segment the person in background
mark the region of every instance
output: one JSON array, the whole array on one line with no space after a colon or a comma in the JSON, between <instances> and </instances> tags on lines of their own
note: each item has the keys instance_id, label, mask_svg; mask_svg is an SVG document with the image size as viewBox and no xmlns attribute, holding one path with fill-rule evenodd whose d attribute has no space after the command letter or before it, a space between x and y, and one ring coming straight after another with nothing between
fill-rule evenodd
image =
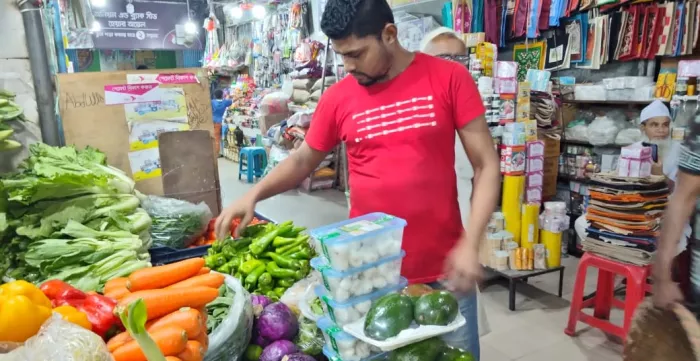
<instances>
[{"instance_id":1,"label":"person in background","mask_svg":"<svg viewBox=\"0 0 700 361\"><path fill-rule=\"evenodd\" d=\"M670 130L671 118L669 110L664 103L659 100L655 100L643 109L640 115L640 125L643 135L642 141L648 143L653 144L657 146L658 160L653 166L652 174L661 174L665 169L664 164L672 147L672 142L670 136ZM674 160L669 169L675 168L676 159Z\"/></svg>"},{"instance_id":2,"label":"person in background","mask_svg":"<svg viewBox=\"0 0 700 361\"><path fill-rule=\"evenodd\" d=\"M400 45L392 10L386 0L328 0L321 21L321 29L331 39L334 52L342 57L345 70L351 75L329 88L319 102L303 145L277 166L245 195L224 210L216 220L216 233L222 239L228 233L231 220L240 217L242 226L248 224L253 217L256 203L297 187L341 141L345 142L348 154L351 214L352 218L374 212L383 212L407 220L402 247L406 252L401 273L412 283L426 283L438 288L449 288L458 296L461 312L467 320L466 326L445 338L449 345L470 351L479 361L478 326L475 287L483 271L478 259L480 242L497 201L500 188L500 164L484 116L485 112L478 89L464 65L420 53L409 52ZM455 168L455 131L474 169L474 191L470 205L480 212L470 212L467 232L460 216Z\"/></svg>"},{"instance_id":3,"label":"person in background","mask_svg":"<svg viewBox=\"0 0 700 361\"><path fill-rule=\"evenodd\" d=\"M214 93L214 98L212 101L212 114L214 125L216 147L219 151L219 156L223 153L221 140L223 135L222 132L222 124L224 115L226 111L232 104L232 99L224 99L224 93L222 89L217 89Z\"/></svg>"},{"instance_id":4,"label":"person in background","mask_svg":"<svg viewBox=\"0 0 700 361\"><path fill-rule=\"evenodd\" d=\"M444 27L439 27L428 33L421 42L421 51L429 55L440 57L445 59L463 63L464 58L468 57L468 50L463 40L451 29ZM462 219L465 220L469 219L470 207L472 192L474 172L471 163L468 158L459 139L459 135L455 133L455 159L456 157L455 168L458 185L458 198ZM475 289L477 296L479 335L482 336L490 332L485 309L481 301L480 293L478 287ZM469 225L465 225L467 229Z\"/></svg>"}]
</instances>

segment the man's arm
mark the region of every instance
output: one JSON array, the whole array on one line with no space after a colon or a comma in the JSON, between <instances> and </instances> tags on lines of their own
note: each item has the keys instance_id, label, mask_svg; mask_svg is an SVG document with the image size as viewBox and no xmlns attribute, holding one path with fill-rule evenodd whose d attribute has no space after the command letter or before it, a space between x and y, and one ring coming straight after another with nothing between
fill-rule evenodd
<instances>
[{"instance_id":1,"label":"man's arm","mask_svg":"<svg viewBox=\"0 0 700 361\"><path fill-rule=\"evenodd\" d=\"M467 221L468 232L466 240L471 248L478 251L480 240L485 231L486 227L498 201L498 196L500 188L500 170L499 161L494 146L490 131L483 115L481 115L458 130L458 134L466 154L472 165L474 172L470 217Z\"/></svg>"},{"instance_id":2,"label":"man's arm","mask_svg":"<svg viewBox=\"0 0 700 361\"><path fill-rule=\"evenodd\" d=\"M294 189L308 176L312 173L325 158L328 153L312 149L305 141L300 148L291 153L289 157L273 168L271 172L267 175L251 189L250 193L256 202L264 200L278 194Z\"/></svg>"}]
</instances>

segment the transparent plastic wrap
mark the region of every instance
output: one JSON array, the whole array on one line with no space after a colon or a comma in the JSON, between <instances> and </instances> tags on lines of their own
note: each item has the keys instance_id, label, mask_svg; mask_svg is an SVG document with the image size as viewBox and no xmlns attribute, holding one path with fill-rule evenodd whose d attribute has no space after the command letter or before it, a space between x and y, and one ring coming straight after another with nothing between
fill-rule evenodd
<instances>
[{"instance_id":1,"label":"transparent plastic wrap","mask_svg":"<svg viewBox=\"0 0 700 361\"><path fill-rule=\"evenodd\" d=\"M26 361L49 360L72 361L112 361L112 357L102 339L96 334L72 323L65 321L59 315L55 314L47 320L36 335L29 339L21 346L4 355L0 355L0 359L4 361ZM0 345L0 350L7 350L9 345Z\"/></svg>"},{"instance_id":2,"label":"transparent plastic wrap","mask_svg":"<svg viewBox=\"0 0 700 361\"><path fill-rule=\"evenodd\" d=\"M172 247L172 248L181 249L185 248L191 244L202 234L206 231L209 222L212 218L212 214L209 208L204 202L196 204L181 200L157 196L147 196L142 201L142 206L152 218L152 225L150 231L153 245Z\"/></svg>"},{"instance_id":3,"label":"transparent plastic wrap","mask_svg":"<svg viewBox=\"0 0 700 361\"><path fill-rule=\"evenodd\" d=\"M303 315L299 319L299 331L294 341L300 351L308 355L317 356L321 354L325 341L322 331L317 327L316 322L305 318Z\"/></svg>"},{"instance_id":4,"label":"transparent plastic wrap","mask_svg":"<svg viewBox=\"0 0 700 361\"><path fill-rule=\"evenodd\" d=\"M589 142L593 145L607 145L614 144L616 137L620 130L626 128L627 126L623 120L613 119L606 116L598 117L589 125L587 130Z\"/></svg>"},{"instance_id":5,"label":"transparent plastic wrap","mask_svg":"<svg viewBox=\"0 0 700 361\"><path fill-rule=\"evenodd\" d=\"M259 105L259 111L262 116L277 114L285 114L289 113L289 109L287 103L289 101L290 97L293 92L293 87L292 91L289 95L284 92L273 92L268 94L264 96ZM290 89L285 89L288 91Z\"/></svg>"},{"instance_id":6,"label":"transparent plastic wrap","mask_svg":"<svg viewBox=\"0 0 700 361\"><path fill-rule=\"evenodd\" d=\"M203 361L234 361L243 360L243 355L251 338L254 317L250 294L245 289L241 284L239 280L226 274L225 285L234 292L233 302L226 318L221 323L209 336L209 349Z\"/></svg>"}]
</instances>

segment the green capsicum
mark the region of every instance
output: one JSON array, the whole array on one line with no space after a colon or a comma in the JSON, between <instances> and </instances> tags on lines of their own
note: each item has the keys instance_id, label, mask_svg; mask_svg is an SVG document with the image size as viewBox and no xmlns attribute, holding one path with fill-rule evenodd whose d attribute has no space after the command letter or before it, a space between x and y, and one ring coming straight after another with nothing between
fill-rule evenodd
<instances>
[{"instance_id":1,"label":"green capsicum","mask_svg":"<svg viewBox=\"0 0 700 361\"><path fill-rule=\"evenodd\" d=\"M301 266L299 262L294 259L289 258L272 252L268 252L264 255L270 258L279 266L283 268L292 269L299 269Z\"/></svg>"},{"instance_id":2,"label":"green capsicum","mask_svg":"<svg viewBox=\"0 0 700 361\"><path fill-rule=\"evenodd\" d=\"M273 286L274 282L272 277L268 272L264 272L260 277L258 280L258 286L261 288L266 287L273 288Z\"/></svg>"},{"instance_id":3,"label":"green capsicum","mask_svg":"<svg viewBox=\"0 0 700 361\"><path fill-rule=\"evenodd\" d=\"M286 287L288 288L293 286L296 281L294 279L288 278L290 279L281 279L277 280L277 285L281 287Z\"/></svg>"},{"instance_id":4,"label":"green capsicum","mask_svg":"<svg viewBox=\"0 0 700 361\"><path fill-rule=\"evenodd\" d=\"M221 253L222 254L228 259L232 259L232 258L236 257L237 253L238 252L233 244L229 243L228 243L223 246Z\"/></svg>"},{"instance_id":5,"label":"green capsicum","mask_svg":"<svg viewBox=\"0 0 700 361\"><path fill-rule=\"evenodd\" d=\"M256 287L259 277L264 273L266 269L264 265L261 265L258 267L249 274L248 275L245 279L245 288L250 291L251 291Z\"/></svg>"},{"instance_id":6,"label":"green capsicum","mask_svg":"<svg viewBox=\"0 0 700 361\"><path fill-rule=\"evenodd\" d=\"M269 262L266 268L267 272L274 278L279 279L293 278L291 279L299 280L303 278L303 276L301 272L297 270L293 270L281 268L274 262Z\"/></svg>"},{"instance_id":7,"label":"green capsicum","mask_svg":"<svg viewBox=\"0 0 700 361\"><path fill-rule=\"evenodd\" d=\"M213 252L213 254L219 253L221 252L224 245L224 242L222 241L215 241L212 245L210 249L211 252Z\"/></svg>"},{"instance_id":8,"label":"green capsicum","mask_svg":"<svg viewBox=\"0 0 700 361\"><path fill-rule=\"evenodd\" d=\"M297 246L294 248L290 249L283 253L281 255L288 256L294 253L299 252L305 249L305 248L309 248L309 246L306 242L305 244L301 244Z\"/></svg>"},{"instance_id":9,"label":"green capsicum","mask_svg":"<svg viewBox=\"0 0 700 361\"><path fill-rule=\"evenodd\" d=\"M298 237L297 237L296 241L293 243L280 247L275 250L275 253L279 254L283 254L286 252L299 246L308 244L309 235L303 235Z\"/></svg>"},{"instance_id":10,"label":"green capsicum","mask_svg":"<svg viewBox=\"0 0 700 361\"><path fill-rule=\"evenodd\" d=\"M271 245L275 237L276 237L281 233L286 232L293 228L292 221L287 222L283 223L278 227L271 231L265 234L253 241L249 248L252 254L257 255L264 253L267 248Z\"/></svg>"},{"instance_id":11,"label":"green capsicum","mask_svg":"<svg viewBox=\"0 0 700 361\"><path fill-rule=\"evenodd\" d=\"M278 236L277 238L276 236L272 243L273 247L278 248L290 244L294 243L297 239L296 237L282 237Z\"/></svg>"},{"instance_id":12,"label":"green capsicum","mask_svg":"<svg viewBox=\"0 0 700 361\"><path fill-rule=\"evenodd\" d=\"M279 296L277 296L277 294L273 291L271 290L267 292L266 291L265 296L268 298L272 301L275 302L279 300Z\"/></svg>"},{"instance_id":13,"label":"green capsicum","mask_svg":"<svg viewBox=\"0 0 700 361\"><path fill-rule=\"evenodd\" d=\"M250 238L243 238L233 242L235 249L239 251L247 249L254 239Z\"/></svg>"},{"instance_id":14,"label":"green capsicum","mask_svg":"<svg viewBox=\"0 0 700 361\"><path fill-rule=\"evenodd\" d=\"M286 288L282 287L278 287L273 289L274 293L280 298L283 296L286 291Z\"/></svg>"},{"instance_id":15,"label":"green capsicum","mask_svg":"<svg viewBox=\"0 0 700 361\"><path fill-rule=\"evenodd\" d=\"M209 255L205 257L205 265L211 269L216 269L219 267L223 266L227 261L226 259L223 255L219 254L215 254L213 255Z\"/></svg>"},{"instance_id":16,"label":"green capsicum","mask_svg":"<svg viewBox=\"0 0 700 361\"><path fill-rule=\"evenodd\" d=\"M292 238L296 237L302 232L307 229L305 228L307 227L302 227L296 226L284 233L280 233L279 235L283 237L288 237Z\"/></svg>"},{"instance_id":17,"label":"green capsicum","mask_svg":"<svg viewBox=\"0 0 700 361\"><path fill-rule=\"evenodd\" d=\"M237 269L238 264L236 260L231 260L223 265L216 269L218 272L231 275L235 273Z\"/></svg>"},{"instance_id":18,"label":"green capsicum","mask_svg":"<svg viewBox=\"0 0 700 361\"><path fill-rule=\"evenodd\" d=\"M308 260L312 258L313 254L310 248L308 247L307 247L302 248L302 249L290 254L291 255L287 256L285 256L294 260Z\"/></svg>"},{"instance_id":19,"label":"green capsicum","mask_svg":"<svg viewBox=\"0 0 700 361\"><path fill-rule=\"evenodd\" d=\"M259 224L246 227L244 231L243 232L242 237L246 238L252 238L256 237L261 234L265 231L270 227L270 225L274 226L274 224L262 223Z\"/></svg>"},{"instance_id":20,"label":"green capsicum","mask_svg":"<svg viewBox=\"0 0 700 361\"><path fill-rule=\"evenodd\" d=\"M247 261L246 261L241 265L239 269L243 274L248 275L250 274L261 266L265 266L265 262L256 259L252 259Z\"/></svg>"}]
</instances>

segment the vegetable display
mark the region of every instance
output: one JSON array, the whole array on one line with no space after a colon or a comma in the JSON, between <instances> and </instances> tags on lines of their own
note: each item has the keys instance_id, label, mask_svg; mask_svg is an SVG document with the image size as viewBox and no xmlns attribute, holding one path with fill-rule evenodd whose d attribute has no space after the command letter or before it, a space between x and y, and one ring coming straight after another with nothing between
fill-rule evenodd
<instances>
[{"instance_id":1,"label":"vegetable display","mask_svg":"<svg viewBox=\"0 0 700 361\"><path fill-rule=\"evenodd\" d=\"M294 341L295 345L299 348L299 350L305 354L313 356L321 355L325 340L321 331L314 321L309 320L303 317L300 317L299 322L299 331Z\"/></svg>"},{"instance_id":2,"label":"vegetable display","mask_svg":"<svg viewBox=\"0 0 700 361\"><path fill-rule=\"evenodd\" d=\"M143 210L139 209L140 201L134 194L134 182L121 171L107 165L104 154L90 147L79 151L72 147L52 147L38 142L30 147L30 155L20 166L18 172L0 177L0 253L8 256L0 260L0 277L12 279L23 279L37 284L52 279L62 280L84 291L100 290L109 279L125 276L136 270L150 266L148 252L150 237L148 231L152 220Z\"/></svg>"},{"instance_id":3,"label":"vegetable display","mask_svg":"<svg viewBox=\"0 0 700 361\"><path fill-rule=\"evenodd\" d=\"M273 300L278 300L288 288L308 275L310 271L309 260L315 255L308 242L309 237L301 233L304 227L295 227L290 221L278 225L267 223L250 226L243 232L242 238L235 240L230 238L226 240L215 242L209 250L205 258L206 266L219 272L231 275L241 280L248 291L258 294L264 295Z\"/></svg>"},{"instance_id":4,"label":"vegetable display","mask_svg":"<svg viewBox=\"0 0 700 361\"><path fill-rule=\"evenodd\" d=\"M299 352L298 346L293 342L299 332L299 322L296 316L286 304L279 302L267 304L255 321L253 329L253 336L250 344L262 347L262 352L260 358L261 361L273 361L280 360L285 356ZM269 302L266 298L258 297L255 301L259 307ZM254 347L248 350L247 354L252 355L258 349Z\"/></svg>"},{"instance_id":5,"label":"vegetable display","mask_svg":"<svg viewBox=\"0 0 700 361\"><path fill-rule=\"evenodd\" d=\"M391 361L475 361L473 355L469 352L447 346L440 338L432 338L403 347L391 352L389 359Z\"/></svg>"},{"instance_id":6,"label":"vegetable display","mask_svg":"<svg viewBox=\"0 0 700 361\"><path fill-rule=\"evenodd\" d=\"M0 342L8 341L11 342L23 342L36 334L44 323L51 315L51 302L37 287L25 281L15 281L0 286Z\"/></svg>"},{"instance_id":7,"label":"vegetable display","mask_svg":"<svg viewBox=\"0 0 700 361\"><path fill-rule=\"evenodd\" d=\"M6 90L0 89L0 152L16 150L22 147L22 144L9 138L13 135L14 131L5 121L18 120L22 121L26 120L23 114L23 109L18 104L14 102L15 94Z\"/></svg>"},{"instance_id":8,"label":"vegetable display","mask_svg":"<svg viewBox=\"0 0 700 361\"><path fill-rule=\"evenodd\" d=\"M366 317L364 327L365 334L373 339L382 341L398 335L402 331L409 328L414 319L414 306L411 300L408 296L393 293L382 297L374 303Z\"/></svg>"},{"instance_id":9,"label":"vegetable display","mask_svg":"<svg viewBox=\"0 0 700 361\"><path fill-rule=\"evenodd\" d=\"M223 284L219 289L219 296L211 303L207 304L206 309L208 315L207 320L207 333L210 333L214 331L228 315L229 310L233 302L233 292Z\"/></svg>"}]
</instances>

